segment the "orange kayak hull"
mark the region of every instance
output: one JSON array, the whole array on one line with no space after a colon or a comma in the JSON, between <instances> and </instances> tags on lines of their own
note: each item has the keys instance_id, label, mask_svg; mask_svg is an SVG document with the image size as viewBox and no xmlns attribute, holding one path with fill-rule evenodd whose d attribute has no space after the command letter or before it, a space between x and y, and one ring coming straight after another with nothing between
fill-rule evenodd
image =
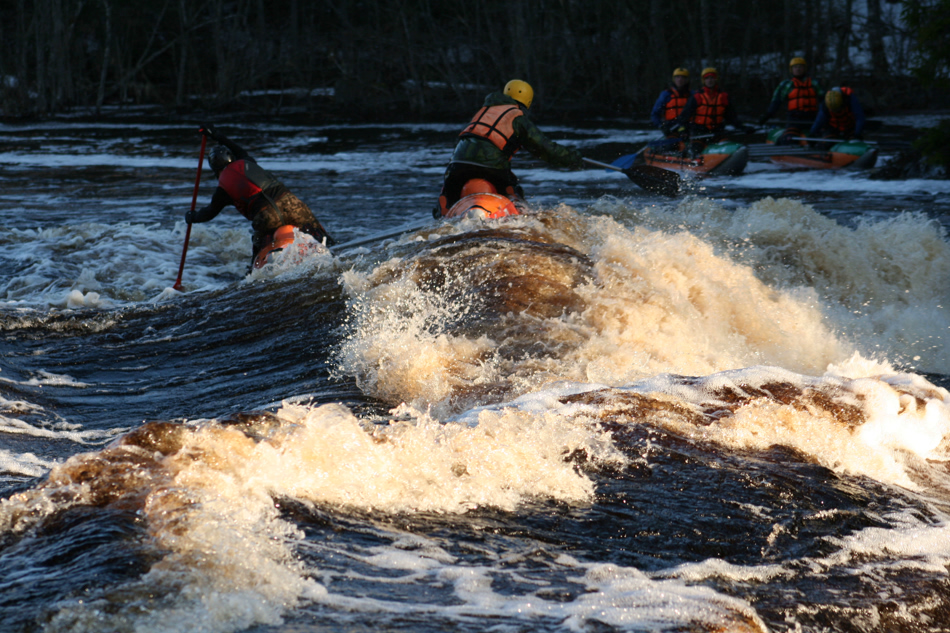
<instances>
[{"instance_id":1,"label":"orange kayak hull","mask_svg":"<svg viewBox=\"0 0 950 633\"><path fill-rule=\"evenodd\" d=\"M818 146L810 145L807 139L798 139L801 135L799 130L792 128L783 129L777 128L768 133L766 140L770 161L777 164L794 167L817 169L869 169L876 164L878 150L869 144L859 140L830 141L818 144ZM788 148L789 155L781 154L782 148ZM782 141L790 138L792 142L783 144Z\"/></svg>"},{"instance_id":2,"label":"orange kayak hull","mask_svg":"<svg viewBox=\"0 0 950 633\"><path fill-rule=\"evenodd\" d=\"M496 219L519 214L513 202L507 197L494 193L474 193L462 197L459 201L450 207L444 217L455 218L466 216Z\"/></svg>"},{"instance_id":3,"label":"orange kayak hull","mask_svg":"<svg viewBox=\"0 0 950 633\"><path fill-rule=\"evenodd\" d=\"M275 230L269 242L264 245L255 257L253 264L253 269L258 269L262 268L270 262L272 255L285 249L293 245L295 241L295 231L296 227L292 225L284 225ZM305 255L311 252L315 252L325 247L314 240L306 240L299 244L300 255Z\"/></svg>"},{"instance_id":4,"label":"orange kayak hull","mask_svg":"<svg viewBox=\"0 0 950 633\"><path fill-rule=\"evenodd\" d=\"M774 156L769 159L773 162L778 164L817 169L839 169L844 168L867 169L872 167L876 164L877 154L877 149L870 149L863 154L859 155L843 152L832 151L803 156Z\"/></svg>"}]
</instances>

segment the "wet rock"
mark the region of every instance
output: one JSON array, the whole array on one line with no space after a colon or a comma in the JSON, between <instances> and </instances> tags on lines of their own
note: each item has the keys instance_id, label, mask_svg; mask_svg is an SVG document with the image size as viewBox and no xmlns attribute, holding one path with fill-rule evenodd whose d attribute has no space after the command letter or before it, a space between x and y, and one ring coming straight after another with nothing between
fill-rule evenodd
<instances>
[{"instance_id":1,"label":"wet rock","mask_svg":"<svg viewBox=\"0 0 950 633\"><path fill-rule=\"evenodd\" d=\"M928 179L946 179L948 176L946 167L930 164L919 151L911 148L899 151L893 159L886 164L875 169L870 175L870 179L885 180L892 180L913 178Z\"/></svg>"}]
</instances>

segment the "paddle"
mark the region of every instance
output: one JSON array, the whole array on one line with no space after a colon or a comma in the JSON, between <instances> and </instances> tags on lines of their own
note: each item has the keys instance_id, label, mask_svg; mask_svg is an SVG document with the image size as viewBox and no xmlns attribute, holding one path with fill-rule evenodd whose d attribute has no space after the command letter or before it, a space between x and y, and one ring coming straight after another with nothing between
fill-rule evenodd
<instances>
[{"instance_id":1,"label":"paddle","mask_svg":"<svg viewBox=\"0 0 950 633\"><path fill-rule=\"evenodd\" d=\"M648 148L661 141L672 140L694 140L712 138L714 134L701 135L680 139L673 137L664 137L660 139L655 139L649 142L637 151L636 153L622 156L612 162L612 165L621 169L627 169L632 167L637 157Z\"/></svg>"},{"instance_id":2,"label":"paddle","mask_svg":"<svg viewBox=\"0 0 950 633\"><path fill-rule=\"evenodd\" d=\"M405 225L351 240L342 244L334 245L333 251L342 252L351 248L364 245L400 235L409 232L426 228L432 225L433 221L432 219Z\"/></svg>"},{"instance_id":3,"label":"paddle","mask_svg":"<svg viewBox=\"0 0 950 633\"><path fill-rule=\"evenodd\" d=\"M767 145L749 146L748 149L750 158L760 158L776 156L802 156L809 155L814 156L826 153L820 149L797 146L783 145Z\"/></svg>"},{"instance_id":4,"label":"paddle","mask_svg":"<svg viewBox=\"0 0 950 633\"><path fill-rule=\"evenodd\" d=\"M674 197L679 193L682 180L675 172L651 165L637 165L625 169L590 159L585 157L584 161L600 167L622 172L633 182L645 190L667 196Z\"/></svg>"},{"instance_id":5,"label":"paddle","mask_svg":"<svg viewBox=\"0 0 950 633\"><path fill-rule=\"evenodd\" d=\"M824 138L796 137L790 137L789 140L822 142L831 143L856 142L862 142L868 144L877 144L876 142L870 141L844 140L840 139Z\"/></svg>"},{"instance_id":6,"label":"paddle","mask_svg":"<svg viewBox=\"0 0 950 633\"><path fill-rule=\"evenodd\" d=\"M199 160L197 170L196 180L191 208L192 213L195 211L198 192L207 137L202 133L202 137L199 155ZM184 244L177 279L172 288L178 291L182 290L181 282L191 230L191 223L188 223L184 240Z\"/></svg>"},{"instance_id":7,"label":"paddle","mask_svg":"<svg viewBox=\"0 0 950 633\"><path fill-rule=\"evenodd\" d=\"M613 161L611 165L620 169L627 169L633 166L636 159L640 154L651 146L652 140L638 150L636 153L622 156Z\"/></svg>"}]
</instances>

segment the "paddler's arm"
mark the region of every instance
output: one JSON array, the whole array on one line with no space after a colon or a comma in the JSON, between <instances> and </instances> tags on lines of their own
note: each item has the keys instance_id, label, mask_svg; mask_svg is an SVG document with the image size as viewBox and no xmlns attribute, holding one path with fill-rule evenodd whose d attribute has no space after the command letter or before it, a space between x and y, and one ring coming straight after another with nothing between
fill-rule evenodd
<instances>
[{"instance_id":1,"label":"paddler's arm","mask_svg":"<svg viewBox=\"0 0 950 633\"><path fill-rule=\"evenodd\" d=\"M232 199L223 188L217 187L213 195L210 203L206 206L197 210L189 210L185 215L185 221L190 224L207 222L213 219L222 211L224 207L232 203Z\"/></svg>"},{"instance_id":2,"label":"paddler's arm","mask_svg":"<svg viewBox=\"0 0 950 633\"><path fill-rule=\"evenodd\" d=\"M671 131L666 134L674 136L682 136L684 132L688 129L688 124L692 119L698 107L698 103L694 95L691 94L686 103L682 111L668 128Z\"/></svg>"},{"instance_id":3,"label":"paddler's arm","mask_svg":"<svg viewBox=\"0 0 950 633\"><path fill-rule=\"evenodd\" d=\"M758 121L759 125L764 125L771 117L777 113L784 103L786 103L788 95L791 89L791 81L787 80L777 86L773 93L771 101L765 114Z\"/></svg>"},{"instance_id":4,"label":"paddler's arm","mask_svg":"<svg viewBox=\"0 0 950 633\"><path fill-rule=\"evenodd\" d=\"M733 104L731 102L727 104L724 114L725 122L746 134L751 134L756 130L753 126L744 124L739 117Z\"/></svg>"},{"instance_id":5,"label":"paddler's arm","mask_svg":"<svg viewBox=\"0 0 950 633\"><path fill-rule=\"evenodd\" d=\"M250 158L249 154L241 147L217 130L212 124L201 126L201 132L213 140L223 145L228 148L236 160L246 159Z\"/></svg>"},{"instance_id":6,"label":"paddler's arm","mask_svg":"<svg viewBox=\"0 0 950 633\"><path fill-rule=\"evenodd\" d=\"M526 149L540 159L554 166L572 168L580 168L584 166L583 159L579 151L573 148L557 144L549 139L525 116L518 116L513 123L513 128Z\"/></svg>"},{"instance_id":7,"label":"paddler's arm","mask_svg":"<svg viewBox=\"0 0 950 633\"><path fill-rule=\"evenodd\" d=\"M664 118L664 111L668 102L673 96L671 91L665 90L660 94L651 111L651 121L658 129L662 129L665 123Z\"/></svg>"},{"instance_id":8,"label":"paddler's arm","mask_svg":"<svg viewBox=\"0 0 950 633\"><path fill-rule=\"evenodd\" d=\"M818 114L811 128L808 133L808 137L817 137L821 132L829 120L829 114L825 105L821 104Z\"/></svg>"},{"instance_id":9,"label":"paddler's arm","mask_svg":"<svg viewBox=\"0 0 950 633\"><path fill-rule=\"evenodd\" d=\"M863 139L863 129L865 125L865 115L856 94L852 93L849 98L850 98L851 111L855 119L855 127L853 136L859 140Z\"/></svg>"}]
</instances>

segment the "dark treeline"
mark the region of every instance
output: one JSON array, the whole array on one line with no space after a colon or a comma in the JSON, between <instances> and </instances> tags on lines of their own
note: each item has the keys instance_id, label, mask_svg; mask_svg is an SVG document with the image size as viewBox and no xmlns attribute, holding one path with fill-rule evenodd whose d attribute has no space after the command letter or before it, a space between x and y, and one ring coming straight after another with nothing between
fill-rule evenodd
<instances>
[{"instance_id":1,"label":"dark treeline","mask_svg":"<svg viewBox=\"0 0 950 633\"><path fill-rule=\"evenodd\" d=\"M642 116L665 85L673 68L684 64L696 74L705 65L715 65L741 110L757 113L765 108L772 87L787 76L788 58L803 54L827 86L842 81L873 83L874 99L893 107L920 107L920 92L899 81L911 75L916 35L894 18L906 6L946 5L946 0L736 0L484 0L454 3L422 0L6 0L0 9L0 74L3 80L0 107L7 116L35 115L83 108L146 103L181 109L244 107L252 103L269 110L302 105L343 116L440 118L468 112L488 90L500 88L509 78L524 78L536 88L538 108L549 112Z\"/></svg>"}]
</instances>

